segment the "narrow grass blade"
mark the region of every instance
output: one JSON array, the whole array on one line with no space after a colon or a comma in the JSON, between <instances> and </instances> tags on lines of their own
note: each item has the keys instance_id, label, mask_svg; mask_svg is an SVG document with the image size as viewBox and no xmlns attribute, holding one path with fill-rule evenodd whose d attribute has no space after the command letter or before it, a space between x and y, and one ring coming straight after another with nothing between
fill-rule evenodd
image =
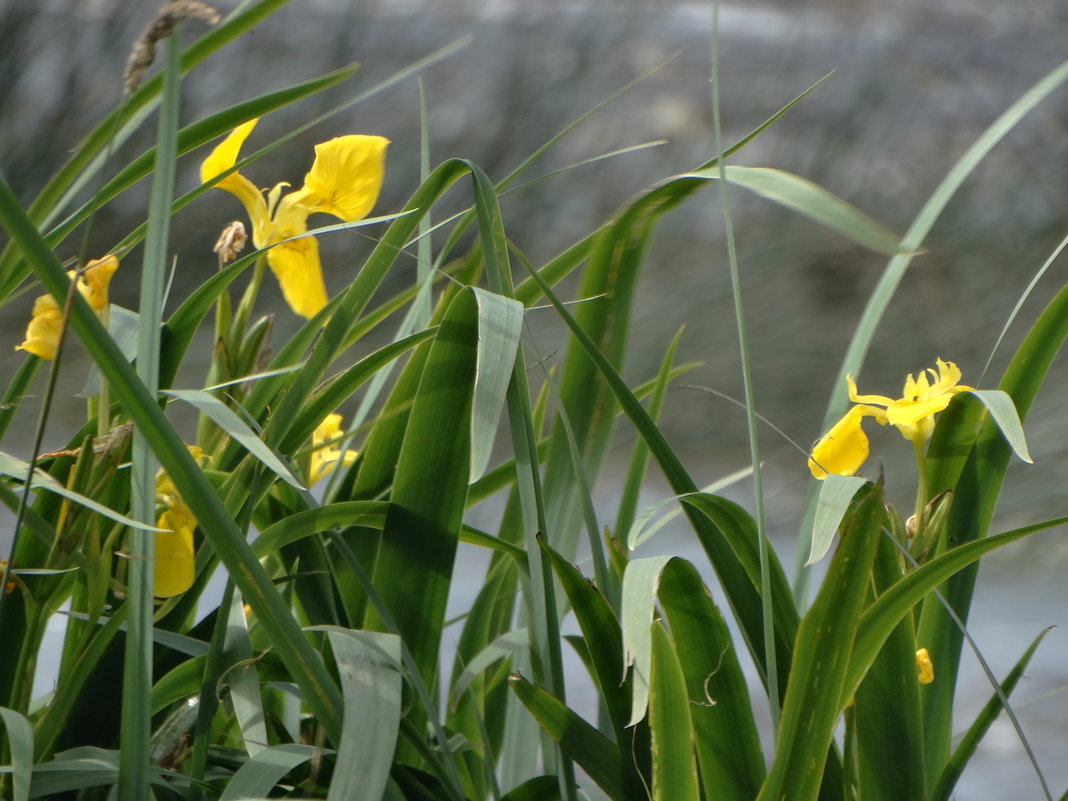
<instances>
[{"instance_id":1,"label":"narrow grass blade","mask_svg":"<svg viewBox=\"0 0 1068 801\"><path fill-rule=\"evenodd\" d=\"M529 647L529 639L526 627L521 627L504 633L497 637L465 665L462 671L453 684L450 692L454 699L458 699L468 688L475 679L492 665L500 660L508 658L524 649Z\"/></svg>"},{"instance_id":2,"label":"narrow grass blade","mask_svg":"<svg viewBox=\"0 0 1068 801\"><path fill-rule=\"evenodd\" d=\"M163 85L153 177L149 201L148 227L143 256L140 291L136 372L148 395L155 397L159 384L160 327L167 272L171 201L175 184L177 131L179 127L179 37L177 30L164 39ZM149 784L152 665L153 558L154 545L152 536L134 529L129 539L128 600L129 609L122 692L119 801L139 801L147 796ZM156 520L156 476L159 464L147 437L135 426L131 454L131 515L149 526Z\"/></svg>"},{"instance_id":3,"label":"narrow grass blade","mask_svg":"<svg viewBox=\"0 0 1068 801\"><path fill-rule=\"evenodd\" d=\"M1029 463L1033 461L1029 454L1019 415L1011 397L1006 392L999 390L972 390L970 394L975 395L984 406L1014 452L1022 460Z\"/></svg>"},{"instance_id":4,"label":"narrow grass blade","mask_svg":"<svg viewBox=\"0 0 1068 801\"><path fill-rule=\"evenodd\" d=\"M233 665L225 676L230 689L230 696L242 735L243 746L249 757L254 757L267 747L268 741L263 702L260 690L260 682L249 636L243 601L239 592L233 592L230 607L227 611L228 617L225 646L227 658Z\"/></svg>"},{"instance_id":5,"label":"narrow grass blade","mask_svg":"<svg viewBox=\"0 0 1068 801\"><path fill-rule=\"evenodd\" d=\"M995 693L979 713L973 723L960 741L928 797L928 801L948 801L952 794L958 779L975 753L982 739L1004 708L1001 698L1010 696L1021 678L1039 644L1052 628L1047 628L1040 633L1026 650L1000 685L1001 695Z\"/></svg>"},{"instance_id":6,"label":"narrow grass blade","mask_svg":"<svg viewBox=\"0 0 1068 801\"><path fill-rule=\"evenodd\" d=\"M690 713L691 701L687 693L686 681L672 642L661 624L652 624L652 677L649 704L649 722L652 752L652 801L700 801L701 793L699 788L697 764L694 748L695 734Z\"/></svg>"},{"instance_id":7,"label":"narrow grass blade","mask_svg":"<svg viewBox=\"0 0 1068 801\"><path fill-rule=\"evenodd\" d=\"M632 700L630 718L627 725L632 727L645 717L648 705L652 667L652 627L657 593L664 569L673 558L668 554L629 561L623 578L621 619L623 636L624 670L630 669L632 684Z\"/></svg>"},{"instance_id":8,"label":"narrow grass blade","mask_svg":"<svg viewBox=\"0 0 1068 801\"><path fill-rule=\"evenodd\" d=\"M71 490L43 471L39 469L34 472L34 477L30 484L32 488L46 490L92 510L114 521L138 530L153 531L159 530L152 523L142 522L121 514L91 498ZM8 454L0 452L0 474L11 478L25 479L29 468L29 464Z\"/></svg>"},{"instance_id":9,"label":"narrow grass blade","mask_svg":"<svg viewBox=\"0 0 1068 801\"><path fill-rule=\"evenodd\" d=\"M11 709L0 707L0 719L5 725L7 746L11 757L11 777L12 801L26 801L29 797L33 765L34 747L33 730L28 720L21 714Z\"/></svg>"},{"instance_id":10,"label":"narrow grass blade","mask_svg":"<svg viewBox=\"0 0 1068 801\"><path fill-rule=\"evenodd\" d=\"M916 656L917 645L914 621L911 615L906 615L892 631L856 692L852 715L855 733L858 797L870 801L894 801L924 797L926 789L925 747ZM904 562L894 539L885 533L880 539L879 548L872 571L872 595L876 597L899 581L904 573Z\"/></svg>"},{"instance_id":11,"label":"narrow grass blade","mask_svg":"<svg viewBox=\"0 0 1068 801\"><path fill-rule=\"evenodd\" d=\"M455 296L429 349L400 450L378 558L375 567L375 585L428 688L435 686L438 652L449 585L465 502L470 464L470 417L477 358L478 312L474 294L464 291ZM375 629L383 624L375 613L368 617ZM422 717L427 710L410 713Z\"/></svg>"}]
</instances>

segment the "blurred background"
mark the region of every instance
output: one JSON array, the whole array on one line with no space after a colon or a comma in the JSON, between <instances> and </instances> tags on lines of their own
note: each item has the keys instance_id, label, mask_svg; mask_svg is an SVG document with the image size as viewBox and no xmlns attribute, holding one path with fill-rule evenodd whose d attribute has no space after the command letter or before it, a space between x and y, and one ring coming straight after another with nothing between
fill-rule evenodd
<instances>
[{"instance_id":1,"label":"blurred background","mask_svg":"<svg viewBox=\"0 0 1068 801\"><path fill-rule=\"evenodd\" d=\"M432 164L453 156L471 158L498 180L576 117L641 76L645 77L562 140L525 174L532 179L619 149L656 141L662 144L578 167L508 194L502 202L508 236L538 265L595 228L641 190L714 157L709 78L711 3L608 0L294 0L249 34L193 71L183 83L184 120L190 122L237 102L358 61L363 67L349 83L263 119L249 143L254 147L387 80L411 63L469 35L469 45L420 73L428 103ZM810 97L734 157L734 163L783 169L811 178L902 234L947 170L995 117L1068 55L1068 4L1063 0L814 0L723 4L720 16L720 98L726 143L738 140L822 76L834 72ZM958 362L967 384L975 385L1015 301L1068 230L1068 90L1062 87L1008 135L952 201L907 274L858 379L861 392L898 395L904 377L944 359ZM808 474L803 453L817 436L839 361L885 260L741 190L731 190L758 410L798 445L767 428L760 431L770 525L789 562ZM119 99L126 53L159 3L120 0L0 0L0 171L27 203L83 137ZM712 187L661 221L638 289L627 377L648 379L678 326L687 325L679 359L704 362L685 381L740 399L742 387L718 193ZM1006 671L1041 627L1068 623L1067 551L1062 530L1042 535L985 564L972 619L978 641L998 673ZM386 187L375 213L396 211L418 186L419 86L410 78L370 96L245 170L256 184L300 183L316 142L347 132L374 133L391 138ZM1025 426L1036 465L1012 464L995 530L1066 513L1068 468L1064 365L1056 364ZM711 393L681 387L672 392L662 426L701 484L749 463L743 410ZM1055 631L1042 646L1019 696L1025 724L1055 789L1068 783L1068 701L1045 697L1068 685L1068 646ZM205 196L175 217L172 242L178 258L175 298L216 268L211 247L224 224L245 215L235 198L219 191ZM961 784L958 799L1041 796L1012 729L995 728ZM891 499L907 508L914 476L908 445L894 431L873 431L869 475L885 468ZM102 255L144 217L147 185L100 210L89 237L88 256ZM345 285L371 246L364 229L323 238L323 261L332 293ZM981 383L993 387L1021 335L1068 274L1063 257L1038 285ZM84 412L76 393L85 377L70 369L60 417L46 437L46 448L61 446ZM547 311L527 315L536 343L527 358L558 362L563 333ZM129 257L113 283L114 302L136 305L138 253ZM4 310L5 340L20 342L33 292ZM262 298L277 311L277 337L297 326L268 281ZM989 694L977 675L965 678L965 709L976 709ZM153 141L151 123L114 156L122 164ZM202 152L181 159L178 189L193 188ZM663 551L690 548L684 533L666 532L654 544ZM26 455L30 436L15 430L2 449ZM387 290L401 288L415 273L411 262L401 265ZM186 386L201 385L209 342L204 340L204 365L191 365ZM0 346L0 369L9 370L21 357ZM751 509L751 486L738 485L731 495ZM600 490L607 504L613 499L612 469ZM452 190L455 209L467 202L463 183ZM77 234L60 251L63 258L78 254Z\"/></svg>"}]
</instances>

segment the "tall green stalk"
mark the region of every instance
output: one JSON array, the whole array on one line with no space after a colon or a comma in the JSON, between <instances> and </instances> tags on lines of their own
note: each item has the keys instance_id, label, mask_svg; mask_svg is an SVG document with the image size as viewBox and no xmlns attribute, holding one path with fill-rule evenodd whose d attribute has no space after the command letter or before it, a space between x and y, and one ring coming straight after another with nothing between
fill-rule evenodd
<instances>
[{"instance_id":1,"label":"tall green stalk","mask_svg":"<svg viewBox=\"0 0 1068 801\"><path fill-rule=\"evenodd\" d=\"M120 749L119 801L138 801L148 797L151 723L153 581L153 535L145 530L130 533L130 555L128 595L129 615L125 654ZM166 38L162 102L159 117L157 151L150 202L142 274L139 314L137 373L150 395L158 393L160 336L170 216L170 204L174 189L179 115L180 48L178 34L174 33ZM155 521L155 479L158 463L146 438L135 427L132 456L132 512L135 519L150 524Z\"/></svg>"}]
</instances>

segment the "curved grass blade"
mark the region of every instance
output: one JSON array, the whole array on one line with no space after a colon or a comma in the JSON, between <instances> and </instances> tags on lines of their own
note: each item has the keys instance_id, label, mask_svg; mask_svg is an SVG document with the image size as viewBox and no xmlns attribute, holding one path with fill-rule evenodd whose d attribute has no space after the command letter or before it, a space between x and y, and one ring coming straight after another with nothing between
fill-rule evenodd
<instances>
[{"instance_id":1,"label":"curved grass blade","mask_svg":"<svg viewBox=\"0 0 1068 801\"><path fill-rule=\"evenodd\" d=\"M340 801L357 797L371 801L378 801L383 795L390 772L402 714L401 695L401 640L397 635L329 628L328 634L338 667L345 704L342 738L338 747L337 760L326 801Z\"/></svg>"},{"instance_id":2,"label":"curved grass blade","mask_svg":"<svg viewBox=\"0 0 1068 801\"><path fill-rule=\"evenodd\" d=\"M856 244L874 251L887 254L911 253L901 242L901 238L845 201L817 185L799 176L773 168L732 166L722 168L727 181L779 204L843 236ZM719 180L719 167L696 171L691 175L711 180Z\"/></svg>"},{"instance_id":3,"label":"curved grass blade","mask_svg":"<svg viewBox=\"0 0 1068 801\"><path fill-rule=\"evenodd\" d=\"M567 757L583 768L593 781L614 801L624 801L625 791L620 778L622 774L621 761L623 757L618 747L549 692L519 676L512 676L510 683L513 690L541 726L559 745Z\"/></svg>"},{"instance_id":4,"label":"curved grass blade","mask_svg":"<svg viewBox=\"0 0 1068 801\"><path fill-rule=\"evenodd\" d=\"M218 398L205 390L163 389L163 394L188 403L214 422L227 434L241 445L270 471L288 484L299 490L304 488L302 483L279 458L249 427L237 414Z\"/></svg>"},{"instance_id":5,"label":"curved grass blade","mask_svg":"<svg viewBox=\"0 0 1068 801\"><path fill-rule=\"evenodd\" d=\"M478 309L478 349L472 413L471 471L469 480L474 481L482 476L488 464L507 390L516 361L523 321L523 305L512 299L473 287Z\"/></svg>"},{"instance_id":6,"label":"curved grass blade","mask_svg":"<svg viewBox=\"0 0 1068 801\"><path fill-rule=\"evenodd\" d=\"M844 476L828 473L822 483L814 517L810 555L804 566L820 561L830 548L835 534L854 497L868 481L860 476Z\"/></svg>"},{"instance_id":7,"label":"curved grass blade","mask_svg":"<svg viewBox=\"0 0 1068 801\"><path fill-rule=\"evenodd\" d=\"M296 743L287 743L262 750L244 763L234 774L219 797L219 801L239 801L252 798L266 798L286 775L299 766L324 754L324 749Z\"/></svg>"}]
</instances>

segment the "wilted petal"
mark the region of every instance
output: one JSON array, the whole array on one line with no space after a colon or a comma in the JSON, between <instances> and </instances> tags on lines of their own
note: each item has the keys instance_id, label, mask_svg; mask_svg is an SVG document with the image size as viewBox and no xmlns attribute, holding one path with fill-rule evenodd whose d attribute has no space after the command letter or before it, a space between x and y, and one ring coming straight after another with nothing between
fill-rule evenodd
<instances>
[{"instance_id":1,"label":"wilted petal","mask_svg":"<svg viewBox=\"0 0 1068 801\"><path fill-rule=\"evenodd\" d=\"M267 255L268 263L280 285L285 299L294 312L307 318L314 316L328 301L319 258L317 241L310 235L276 245L269 250Z\"/></svg>"},{"instance_id":2,"label":"wilted petal","mask_svg":"<svg viewBox=\"0 0 1068 801\"><path fill-rule=\"evenodd\" d=\"M389 140L381 136L349 135L330 140L315 146L316 156L311 169L306 175L303 189L298 193L301 204L307 208L307 213L316 212L328 213L346 221L354 221L365 217L371 210L377 200L383 182L385 157Z\"/></svg>"}]
</instances>

